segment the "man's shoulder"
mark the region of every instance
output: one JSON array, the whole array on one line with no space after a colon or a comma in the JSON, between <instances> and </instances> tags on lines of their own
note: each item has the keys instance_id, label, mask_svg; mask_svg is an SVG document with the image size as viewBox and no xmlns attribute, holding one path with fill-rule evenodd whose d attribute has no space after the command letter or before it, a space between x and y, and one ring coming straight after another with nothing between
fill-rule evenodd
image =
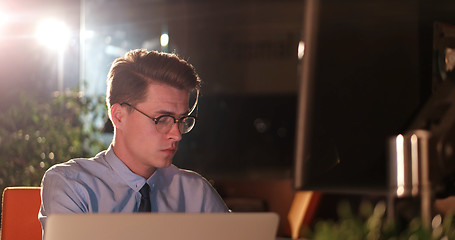
<instances>
[{"instance_id":1,"label":"man's shoulder","mask_svg":"<svg viewBox=\"0 0 455 240\"><path fill-rule=\"evenodd\" d=\"M99 167L101 167L106 164L104 163L104 159L105 151L103 151L99 153L94 157L90 158L77 158L61 163L56 164L54 165L46 171L47 174L52 173L59 174L63 174L68 177L74 174L79 174L82 172Z\"/></svg>"},{"instance_id":2,"label":"man's shoulder","mask_svg":"<svg viewBox=\"0 0 455 240\"><path fill-rule=\"evenodd\" d=\"M177 181L185 185L191 185L195 186L200 185L205 185L209 183L206 178L205 178L200 174L196 172L191 170L183 169L179 168L174 165L169 166L171 167L164 168L160 170L162 177L164 177L168 183Z\"/></svg>"},{"instance_id":3,"label":"man's shoulder","mask_svg":"<svg viewBox=\"0 0 455 240\"><path fill-rule=\"evenodd\" d=\"M184 177L190 178L201 179L205 180L205 178L200 174L192 170L182 169L179 168L178 170L180 175Z\"/></svg>"},{"instance_id":4,"label":"man's shoulder","mask_svg":"<svg viewBox=\"0 0 455 240\"><path fill-rule=\"evenodd\" d=\"M164 175L171 176L175 176L187 178L201 178L203 179L202 175L194 171L185 169L178 168L178 167L172 164L169 167L160 169L160 172Z\"/></svg>"}]
</instances>

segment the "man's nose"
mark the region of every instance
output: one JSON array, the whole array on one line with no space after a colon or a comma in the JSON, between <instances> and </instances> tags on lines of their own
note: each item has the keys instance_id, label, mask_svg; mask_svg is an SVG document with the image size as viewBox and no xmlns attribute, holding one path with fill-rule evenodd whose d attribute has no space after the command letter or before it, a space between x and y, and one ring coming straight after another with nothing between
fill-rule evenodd
<instances>
[{"instance_id":1,"label":"man's nose","mask_svg":"<svg viewBox=\"0 0 455 240\"><path fill-rule=\"evenodd\" d=\"M182 138L182 134L181 134L179 129L179 125L178 123L174 123L168 134L169 138L171 138L177 141L180 141Z\"/></svg>"}]
</instances>

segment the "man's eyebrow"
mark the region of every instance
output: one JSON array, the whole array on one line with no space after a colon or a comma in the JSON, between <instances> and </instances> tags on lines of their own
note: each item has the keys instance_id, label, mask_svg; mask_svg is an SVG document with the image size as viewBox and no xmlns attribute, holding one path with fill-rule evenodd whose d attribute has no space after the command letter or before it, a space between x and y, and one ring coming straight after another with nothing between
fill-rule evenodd
<instances>
[{"instance_id":1,"label":"man's eyebrow","mask_svg":"<svg viewBox=\"0 0 455 240\"><path fill-rule=\"evenodd\" d=\"M174 112L173 112L162 110L158 111L157 110L156 114L163 115L179 116L188 116L189 114L189 110L188 110L181 114L177 114Z\"/></svg>"}]
</instances>

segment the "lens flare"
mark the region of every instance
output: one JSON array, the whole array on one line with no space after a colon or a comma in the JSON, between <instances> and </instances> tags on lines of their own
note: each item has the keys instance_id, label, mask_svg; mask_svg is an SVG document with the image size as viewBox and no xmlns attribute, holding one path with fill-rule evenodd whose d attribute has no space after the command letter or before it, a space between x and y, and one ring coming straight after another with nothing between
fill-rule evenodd
<instances>
[{"instance_id":1,"label":"lens flare","mask_svg":"<svg viewBox=\"0 0 455 240\"><path fill-rule=\"evenodd\" d=\"M69 40L70 36L70 32L67 26L63 22L53 19L45 20L38 25L35 36L39 43L51 49L54 49L58 51L63 49L67 44Z\"/></svg>"}]
</instances>

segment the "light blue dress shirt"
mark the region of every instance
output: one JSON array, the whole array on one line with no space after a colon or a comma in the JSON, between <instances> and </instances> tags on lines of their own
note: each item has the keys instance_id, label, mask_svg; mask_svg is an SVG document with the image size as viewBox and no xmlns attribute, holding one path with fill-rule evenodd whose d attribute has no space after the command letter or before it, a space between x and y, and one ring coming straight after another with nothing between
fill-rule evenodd
<instances>
[{"instance_id":1,"label":"light blue dress shirt","mask_svg":"<svg viewBox=\"0 0 455 240\"><path fill-rule=\"evenodd\" d=\"M42 181L42 188L41 192L42 202L39 214L39 219L44 231L47 216L56 213L102 213L125 212L136 212L139 206L141 197L139 191L146 181L151 187L150 197L152 206L152 212L229 212L227 206L219 195L206 179L194 172L180 169L173 165L166 168L157 169L149 179L145 179L131 171L115 154L111 146L106 150L89 159L76 159L53 166L45 174Z\"/></svg>"}]
</instances>

